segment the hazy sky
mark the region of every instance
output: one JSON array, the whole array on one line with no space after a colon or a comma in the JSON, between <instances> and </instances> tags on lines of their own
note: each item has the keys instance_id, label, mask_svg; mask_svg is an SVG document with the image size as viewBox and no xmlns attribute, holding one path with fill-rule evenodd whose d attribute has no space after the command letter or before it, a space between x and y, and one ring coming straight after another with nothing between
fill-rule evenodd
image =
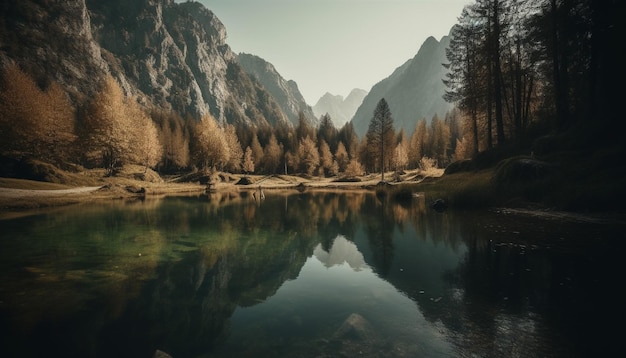
<instances>
[{"instance_id":1,"label":"hazy sky","mask_svg":"<svg viewBox=\"0 0 626 358\"><path fill-rule=\"evenodd\" d=\"M406 61L415 55L426 38L433 36L438 40L447 35L461 13L462 8L473 0L200 0L208 9L212 10L225 25L228 35L227 42L236 53L244 52L254 54L272 63L284 78L296 81L307 102L313 106L325 92L346 96L354 88L361 88L369 91L373 85L385 78Z\"/></svg>"}]
</instances>

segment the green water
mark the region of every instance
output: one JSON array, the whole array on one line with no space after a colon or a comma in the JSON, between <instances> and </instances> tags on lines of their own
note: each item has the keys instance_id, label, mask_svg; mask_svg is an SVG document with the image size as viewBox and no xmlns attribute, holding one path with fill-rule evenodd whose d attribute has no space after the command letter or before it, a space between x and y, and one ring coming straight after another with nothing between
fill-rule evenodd
<instances>
[{"instance_id":1,"label":"green water","mask_svg":"<svg viewBox=\"0 0 626 358\"><path fill-rule=\"evenodd\" d=\"M501 213L431 212L421 200L398 203L366 193L266 193L266 200L257 201L245 192L193 197L171 197L131 203L118 202L63 208L0 221L0 357L152 357L158 349L175 357L573 357L619 353L624 298L620 262L624 245L621 225L531 218Z\"/></svg>"}]
</instances>

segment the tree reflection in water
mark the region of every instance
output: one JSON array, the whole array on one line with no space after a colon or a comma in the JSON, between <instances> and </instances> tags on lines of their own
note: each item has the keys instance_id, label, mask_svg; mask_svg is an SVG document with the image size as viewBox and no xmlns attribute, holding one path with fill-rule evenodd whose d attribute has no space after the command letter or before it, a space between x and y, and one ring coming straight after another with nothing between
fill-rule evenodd
<instances>
[{"instance_id":1,"label":"tree reflection in water","mask_svg":"<svg viewBox=\"0 0 626 358\"><path fill-rule=\"evenodd\" d=\"M485 213L429 212L422 198L400 203L365 192L346 191L342 192L266 192L266 200L258 201L246 193L214 193L199 197L173 197L126 204L115 203L63 209L1 222L0 243L0 356L150 356L158 348L176 357L249 355L295 356L327 356L360 354L366 356L548 356L585 355L600 341L605 350L615 347L614 341L593 331L603 324L624 296L613 297L612 304L594 316L592 308L602 304L593 293L610 287L616 258L608 240L619 230L609 226L521 219ZM348 316L377 332L337 338ZM577 245L571 248L554 235L565 236ZM593 247L578 238L588 235L595 237ZM591 259L594 269L586 267Z\"/></svg>"}]
</instances>

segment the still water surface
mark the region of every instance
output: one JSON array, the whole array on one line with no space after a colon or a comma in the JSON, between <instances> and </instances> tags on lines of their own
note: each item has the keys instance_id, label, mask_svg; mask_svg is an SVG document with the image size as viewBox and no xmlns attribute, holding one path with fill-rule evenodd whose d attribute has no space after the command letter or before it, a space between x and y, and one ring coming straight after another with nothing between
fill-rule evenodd
<instances>
[{"instance_id":1,"label":"still water surface","mask_svg":"<svg viewBox=\"0 0 626 358\"><path fill-rule=\"evenodd\" d=\"M132 203L110 203L66 208L18 218L0 220L0 357L152 357L157 349L177 357L568 357L600 356L621 351L624 296L620 262L624 245L622 226L604 223L533 218L502 212L432 212L418 199L400 204L361 192L291 193L266 193L266 199L260 202L245 193L190 197L171 197Z\"/></svg>"}]
</instances>

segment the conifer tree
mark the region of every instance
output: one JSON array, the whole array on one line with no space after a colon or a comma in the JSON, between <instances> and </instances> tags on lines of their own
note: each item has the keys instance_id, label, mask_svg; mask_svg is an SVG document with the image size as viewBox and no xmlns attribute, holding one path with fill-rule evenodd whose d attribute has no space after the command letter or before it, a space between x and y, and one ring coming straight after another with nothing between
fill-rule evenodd
<instances>
[{"instance_id":1,"label":"conifer tree","mask_svg":"<svg viewBox=\"0 0 626 358\"><path fill-rule=\"evenodd\" d=\"M232 173L240 172L242 168L243 152L241 145L237 136L235 127L232 125L227 125L224 129L224 133L225 139L228 149L228 161L225 167L226 170Z\"/></svg>"},{"instance_id":2,"label":"conifer tree","mask_svg":"<svg viewBox=\"0 0 626 358\"><path fill-rule=\"evenodd\" d=\"M321 147L321 141L324 140L328 145L331 151L336 150L338 137L338 132L333 123L330 115L327 113L320 118L320 121L317 134L318 145Z\"/></svg>"},{"instance_id":3,"label":"conifer tree","mask_svg":"<svg viewBox=\"0 0 626 358\"><path fill-rule=\"evenodd\" d=\"M337 164L334 159L331 151L329 146L324 139L319 140L321 141L319 149L320 153L320 165L325 175L332 175L336 174L337 169L333 166Z\"/></svg>"},{"instance_id":4,"label":"conifer tree","mask_svg":"<svg viewBox=\"0 0 626 358\"><path fill-rule=\"evenodd\" d=\"M56 82L52 82L44 92L33 79L16 65L8 65L2 72L3 81L0 85L0 146L0 154L15 158L34 157L47 161L55 162L68 160L71 147L75 140L74 111L68 99L67 95Z\"/></svg>"},{"instance_id":5,"label":"conifer tree","mask_svg":"<svg viewBox=\"0 0 626 358\"><path fill-rule=\"evenodd\" d=\"M254 162L257 167L262 163L264 154L263 148L260 143L257 134L255 133L252 137L252 141L250 145L252 151L253 159Z\"/></svg>"},{"instance_id":6,"label":"conifer tree","mask_svg":"<svg viewBox=\"0 0 626 358\"><path fill-rule=\"evenodd\" d=\"M303 172L309 175L312 175L319 165L320 161L318 150L314 142L311 138L307 136L301 141L299 146L297 155L300 168Z\"/></svg>"},{"instance_id":7,"label":"conifer tree","mask_svg":"<svg viewBox=\"0 0 626 358\"><path fill-rule=\"evenodd\" d=\"M412 134L409 146L409 159L411 167L417 168L422 157L429 155L428 151L429 145L429 139L426 121L423 117L417 122L415 131Z\"/></svg>"},{"instance_id":8,"label":"conifer tree","mask_svg":"<svg viewBox=\"0 0 626 358\"><path fill-rule=\"evenodd\" d=\"M194 127L194 145L193 156L196 165L204 170L211 168L220 170L228 163L229 157L229 149L223 131L219 126L214 118L210 115L205 115L198 124Z\"/></svg>"},{"instance_id":9,"label":"conifer tree","mask_svg":"<svg viewBox=\"0 0 626 358\"><path fill-rule=\"evenodd\" d=\"M101 89L93 98L88 108L83 127L84 131L83 137L85 144L87 159L96 160L106 169L108 175L113 175L117 168L128 162L133 151L133 139L130 119L127 115L125 97L117 81L109 74L101 85Z\"/></svg>"},{"instance_id":10,"label":"conifer tree","mask_svg":"<svg viewBox=\"0 0 626 358\"><path fill-rule=\"evenodd\" d=\"M179 169L186 168L189 164L189 137L185 130L182 119L174 113L156 112L152 116L161 122L160 129L160 140L163 146L163 166L165 170Z\"/></svg>"},{"instance_id":11,"label":"conifer tree","mask_svg":"<svg viewBox=\"0 0 626 358\"><path fill-rule=\"evenodd\" d=\"M338 165L338 168L339 172L344 172L346 169L349 162L349 156L345 147L345 146L342 141L339 141L338 144L337 149L335 153L335 159Z\"/></svg>"},{"instance_id":12,"label":"conifer tree","mask_svg":"<svg viewBox=\"0 0 626 358\"><path fill-rule=\"evenodd\" d=\"M269 174L276 173L278 168L281 163L282 156L283 156L281 147L278 142L275 135L273 133L270 138L268 143L264 149L263 160L263 165L265 173Z\"/></svg>"},{"instance_id":13,"label":"conifer tree","mask_svg":"<svg viewBox=\"0 0 626 358\"><path fill-rule=\"evenodd\" d=\"M243 165L242 170L243 168L244 173L249 174L254 172L255 170L255 166L253 158L252 150L249 145L246 149L244 154Z\"/></svg>"},{"instance_id":14,"label":"conifer tree","mask_svg":"<svg viewBox=\"0 0 626 358\"><path fill-rule=\"evenodd\" d=\"M358 154L359 139L354 129L352 122L347 122L339 131L338 136L338 140L343 143L348 154L350 158L356 158Z\"/></svg>"},{"instance_id":15,"label":"conifer tree","mask_svg":"<svg viewBox=\"0 0 626 358\"><path fill-rule=\"evenodd\" d=\"M162 158L163 150L156 125L133 96L127 99L124 107L124 111L123 115L127 121L131 122L128 135L132 146L128 152L128 157L132 162L143 165L146 169L155 167Z\"/></svg>"},{"instance_id":16,"label":"conifer tree","mask_svg":"<svg viewBox=\"0 0 626 358\"><path fill-rule=\"evenodd\" d=\"M395 149L395 134L393 124L393 120L390 109L385 99L383 97L378 103L374 111L373 117L369 125L368 131L366 135L367 145L371 149L367 151L376 158L381 172L381 180L384 181L384 174L387 162L390 160L391 154Z\"/></svg>"}]
</instances>

